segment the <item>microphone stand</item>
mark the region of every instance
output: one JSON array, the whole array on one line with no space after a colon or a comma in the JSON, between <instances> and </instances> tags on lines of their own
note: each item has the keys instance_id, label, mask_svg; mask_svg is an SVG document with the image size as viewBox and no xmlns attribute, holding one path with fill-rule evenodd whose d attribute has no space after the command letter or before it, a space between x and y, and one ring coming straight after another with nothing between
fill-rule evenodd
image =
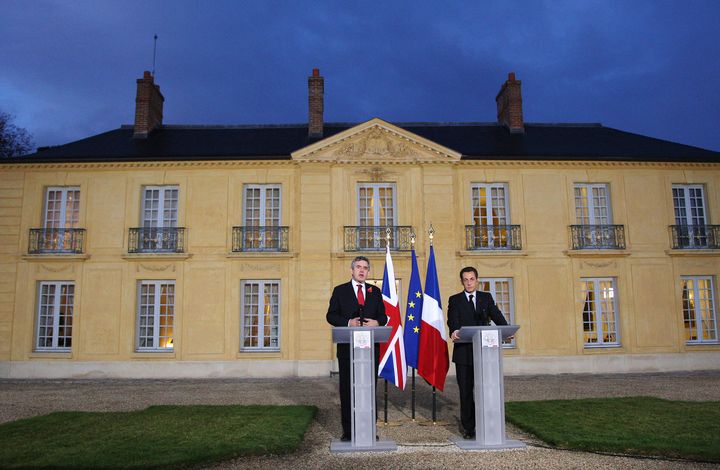
<instances>
[{"instance_id":1,"label":"microphone stand","mask_svg":"<svg viewBox=\"0 0 720 470\"><path fill-rule=\"evenodd\" d=\"M360 325L363 326L366 320L365 321L364 314L364 307L363 305L359 305L359 311Z\"/></svg>"}]
</instances>

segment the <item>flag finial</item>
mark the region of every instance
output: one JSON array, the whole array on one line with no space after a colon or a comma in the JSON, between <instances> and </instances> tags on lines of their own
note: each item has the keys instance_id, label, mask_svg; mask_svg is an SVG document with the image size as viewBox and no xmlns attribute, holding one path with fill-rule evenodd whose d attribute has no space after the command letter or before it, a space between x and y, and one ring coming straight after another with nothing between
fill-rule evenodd
<instances>
[{"instance_id":1,"label":"flag finial","mask_svg":"<svg viewBox=\"0 0 720 470\"><path fill-rule=\"evenodd\" d=\"M386 227L386 231L385 229L386 235L386 243L389 248L390 245L390 237L391 231L390 227Z\"/></svg>"},{"instance_id":2,"label":"flag finial","mask_svg":"<svg viewBox=\"0 0 720 470\"><path fill-rule=\"evenodd\" d=\"M431 247L433 244L433 240L435 231L431 223L428 231L429 235L430 243Z\"/></svg>"},{"instance_id":3,"label":"flag finial","mask_svg":"<svg viewBox=\"0 0 720 470\"><path fill-rule=\"evenodd\" d=\"M410 236L411 246L412 244L413 250L416 240L416 235L414 231L411 231Z\"/></svg>"}]
</instances>

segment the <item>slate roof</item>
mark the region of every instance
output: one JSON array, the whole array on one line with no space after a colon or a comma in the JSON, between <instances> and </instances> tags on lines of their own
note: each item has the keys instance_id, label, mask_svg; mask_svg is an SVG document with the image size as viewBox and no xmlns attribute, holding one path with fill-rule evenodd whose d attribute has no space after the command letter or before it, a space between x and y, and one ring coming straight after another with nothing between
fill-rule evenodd
<instances>
[{"instance_id":1,"label":"slate roof","mask_svg":"<svg viewBox=\"0 0 720 470\"><path fill-rule=\"evenodd\" d=\"M511 134L504 126L494 123L392 123L397 126L461 153L463 159L536 160L654 161L659 162L720 162L720 153L700 148L630 133L596 124L543 124L525 123L525 134ZM63 145L38 149L36 153L16 158L0 160L5 163L129 161L196 160L289 160L291 153L320 140L308 138L307 124L290 125L200 126L167 125L152 132L147 139L132 139L133 127L127 126ZM359 123L325 123L324 139L352 127Z\"/></svg>"}]
</instances>

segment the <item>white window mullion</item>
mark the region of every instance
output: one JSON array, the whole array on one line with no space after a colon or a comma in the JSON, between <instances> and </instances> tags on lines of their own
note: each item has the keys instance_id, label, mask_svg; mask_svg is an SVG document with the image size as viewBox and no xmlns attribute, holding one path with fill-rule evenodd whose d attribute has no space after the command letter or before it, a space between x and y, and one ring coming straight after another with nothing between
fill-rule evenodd
<instances>
[{"instance_id":1,"label":"white window mullion","mask_svg":"<svg viewBox=\"0 0 720 470\"><path fill-rule=\"evenodd\" d=\"M620 346L620 334L618 326L617 290L615 278L586 278L581 280L581 292L583 296L582 321L585 347L608 346Z\"/></svg>"},{"instance_id":2,"label":"white window mullion","mask_svg":"<svg viewBox=\"0 0 720 470\"><path fill-rule=\"evenodd\" d=\"M35 351L65 351L70 350L72 342L72 328L74 296L74 283L64 281L60 282L42 282L38 284L38 302L37 307L35 335Z\"/></svg>"},{"instance_id":3,"label":"white window mullion","mask_svg":"<svg viewBox=\"0 0 720 470\"><path fill-rule=\"evenodd\" d=\"M394 183L380 182L376 183L358 183L357 190L358 225L367 228L361 229L358 235L358 244L360 248L378 249L385 247L385 233L379 229L389 226L393 227L397 225L396 187Z\"/></svg>"},{"instance_id":4,"label":"white window mullion","mask_svg":"<svg viewBox=\"0 0 720 470\"><path fill-rule=\"evenodd\" d=\"M58 285L56 288L55 293L53 304L53 315L52 338L52 349L58 349L59 325L59 320L61 312L60 308L61 306L62 286Z\"/></svg>"},{"instance_id":5,"label":"white window mullion","mask_svg":"<svg viewBox=\"0 0 720 470\"><path fill-rule=\"evenodd\" d=\"M175 281L169 280L161 280L157 281L138 281L137 328L136 338L138 351L168 351L173 349L174 321ZM163 296L165 296L165 304L163 304Z\"/></svg>"},{"instance_id":6,"label":"white window mullion","mask_svg":"<svg viewBox=\"0 0 720 470\"><path fill-rule=\"evenodd\" d=\"M241 323L241 340L240 347L241 351L277 351L280 347L280 314L279 281L273 280L250 280L241 282Z\"/></svg>"},{"instance_id":7,"label":"white window mullion","mask_svg":"<svg viewBox=\"0 0 720 470\"><path fill-rule=\"evenodd\" d=\"M515 324L514 307L513 278L478 278L480 290L490 293L493 297L497 306L500 310L508 323L511 325ZM514 337L512 340L503 342L503 347L513 348L516 345Z\"/></svg>"},{"instance_id":8,"label":"white window mullion","mask_svg":"<svg viewBox=\"0 0 720 470\"><path fill-rule=\"evenodd\" d=\"M681 280L682 294L682 313L687 343L691 344L696 343L718 343L717 318L715 303L715 290L713 276L683 276Z\"/></svg>"},{"instance_id":9,"label":"white window mullion","mask_svg":"<svg viewBox=\"0 0 720 470\"><path fill-rule=\"evenodd\" d=\"M609 194L608 185L595 183L591 184L583 183L577 183L574 190L576 206L576 224L581 225L612 225L612 214Z\"/></svg>"},{"instance_id":10,"label":"white window mullion","mask_svg":"<svg viewBox=\"0 0 720 470\"><path fill-rule=\"evenodd\" d=\"M162 284L156 284L153 301L154 308L153 317L153 334L152 343L155 348L159 348L160 344L159 340L160 320L161 302L161 298Z\"/></svg>"},{"instance_id":11,"label":"white window mullion","mask_svg":"<svg viewBox=\"0 0 720 470\"><path fill-rule=\"evenodd\" d=\"M675 214L675 219L676 225L685 225L694 226L706 224L704 193L704 189L702 185L672 185Z\"/></svg>"}]
</instances>

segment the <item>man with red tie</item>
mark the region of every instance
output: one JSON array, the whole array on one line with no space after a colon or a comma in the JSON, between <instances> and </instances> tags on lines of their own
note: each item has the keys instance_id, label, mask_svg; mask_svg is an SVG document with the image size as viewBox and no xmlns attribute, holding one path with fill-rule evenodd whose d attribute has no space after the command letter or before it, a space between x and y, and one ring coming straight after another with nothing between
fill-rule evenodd
<instances>
[{"instance_id":1,"label":"man with red tie","mask_svg":"<svg viewBox=\"0 0 720 470\"><path fill-rule=\"evenodd\" d=\"M491 294L478 290L478 271L473 267L465 267L460 272L460 278L465 290L450 297L448 303L448 323L451 340L455 342L452 360L455 364L459 391L460 405L461 431L464 439L475 439L474 369L473 343L456 343L459 339L459 329L464 326L489 326L491 319L495 325L507 325L507 321L497 306Z\"/></svg>"},{"instance_id":2,"label":"man with red tie","mask_svg":"<svg viewBox=\"0 0 720 470\"><path fill-rule=\"evenodd\" d=\"M329 303L326 319L331 325L341 327L378 326L384 326L387 322L382 296L380 289L366 283L370 268L369 259L363 256L357 256L351 263L351 281L334 287ZM337 344L337 354L339 370L339 386L341 406L341 420L343 431L341 441L351 441L350 376L350 355L349 344ZM375 361L377 366L379 354L379 349L376 343L375 348Z\"/></svg>"}]
</instances>

